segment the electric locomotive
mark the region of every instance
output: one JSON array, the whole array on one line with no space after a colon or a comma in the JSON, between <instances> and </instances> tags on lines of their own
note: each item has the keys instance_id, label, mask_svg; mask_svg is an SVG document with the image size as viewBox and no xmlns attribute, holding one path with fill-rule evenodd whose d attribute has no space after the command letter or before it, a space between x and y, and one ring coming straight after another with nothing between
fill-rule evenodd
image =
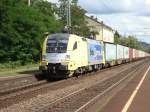
<instances>
[{"instance_id":1,"label":"electric locomotive","mask_svg":"<svg viewBox=\"0 0 150 112\"><path fill-rule=\"evenodd\" d=\"M101 69L104 63L103 50L103 44L98 41L78 36L73 34L61 33L55 33L57 34L47 35L47 37L45 39L43 46L42 53L42 57L39 68L41 71L49 77L58 78L71 77L77 74L82 74L91 71Z\"/></svg>"}]
</instances>

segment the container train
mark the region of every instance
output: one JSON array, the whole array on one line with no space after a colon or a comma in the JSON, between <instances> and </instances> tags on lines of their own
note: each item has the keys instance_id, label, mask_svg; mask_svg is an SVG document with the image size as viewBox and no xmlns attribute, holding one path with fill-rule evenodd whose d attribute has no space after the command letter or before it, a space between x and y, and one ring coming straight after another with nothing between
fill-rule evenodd
<instances>
[{"instance_id":1,"label":"container train","mask_svg":"<svg viewBox=\"0 0 150 112\"><path fill-rule=\"evenodd\" d=\"M47 35L47 36L44 41L42 51L42 57L40 63L39 69L45 74L49 77L54 78L65 78L74 76L78 74L83 74L88 72L95 71L99 70L104 67L114 66L115 65L133 61L142 58L149 56L149 54L143 51L142 51L124 46L120 45L116 45L112 43L105 43L101 41L94 40L78 36L73 34L61 33L55 33L57 34Z\"/></svg>"}]
</instances>

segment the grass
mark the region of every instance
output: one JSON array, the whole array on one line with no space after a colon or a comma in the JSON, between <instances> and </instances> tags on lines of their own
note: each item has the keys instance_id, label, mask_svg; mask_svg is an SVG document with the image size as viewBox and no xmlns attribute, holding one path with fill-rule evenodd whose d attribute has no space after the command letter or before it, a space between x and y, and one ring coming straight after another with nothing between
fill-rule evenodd
<instances>
[{"instance_id":1,"label":"grass","mask_svg":"<svg viewBox=\"0 0 150 112\"><path fill-rule=\"evenodd\" d=\"M5 66L5 64L2 68L1 66L3 65L0 65L0 77L6 76L10 76L23 75L23 72L30 71L38 70L38 66L40 65L36 64L27 64L29 65L22 66L8 67Z\"/></svg>"}]
</instances>

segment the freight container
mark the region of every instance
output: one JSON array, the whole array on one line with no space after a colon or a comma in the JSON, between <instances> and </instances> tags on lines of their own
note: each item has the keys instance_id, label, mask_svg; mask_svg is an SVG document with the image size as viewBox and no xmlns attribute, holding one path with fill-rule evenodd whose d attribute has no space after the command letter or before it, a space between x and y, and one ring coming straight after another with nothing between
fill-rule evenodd
<instances>
[{"instance_id":1,"label":"freight container","mask_svg":"<svg viewBox=\"0 0 150 112\"><path fill-rule=\"evenodd\" d=\"M144 50L143 52L143 57L146 57Z\"/></svg>"},{"instance_id":2,"label":"freight container","mask_svg":"<svg viewBox=\"0 0 150 112\"><path fill-rule=\"evenodd\" d=\"M139 57L139 51L137 50L135 50L135 58L138 59Z\"/></svg>"},{"instance_id":3,"label":"freight container","mask_svg":"<svg viewBox=\"0 0 150 112\"><path fill-rule=\"evenodd\" d=\"M144 51L142 51L142 59L144 56Z\"/></svg>"},{"instance_id":4,"label":"freight container","mask_svg":"<svg viewBox=\"0 0 150 112\"><path fill-rule=\"evenodd\" d=\"M143 57L147 56L146 55L144 51L143 52Z\"/></svg>"},{"instance_id":5,"label":"freight container","mask_svg":"<svg viewBox=\"0 0 150 112\"><path fill-rule=\"evenodd\" d=\"M133 49L133 59L135 59L135 49Z\"/></svg>"},{"instance_id":6,"label":"freight container","mask_svg":"<svg viewBox=\"0 0 150 112\"><path fill-rule=\"evenodd\" d=\"M122 63L123 59L124 48L125 47L121 45L117 45L117 63L120 64Z\"/></svg>"},{"instance_id":7,"label":"freight container","mask_svg":"<svg viewBox=\"0 0 150 112\"><path fill-rule=\"evenodd\" d=\"M133 49L131 48L129 48L129 56L131 62L133 59Z\"/></svg>"},{"instance_id":8,"label":"freight container","mask_svg":"<svg viewBox=\"0 0 150 112\"><path fill-rule=\"evenodd\" d=\"M125 47L121 45L117 45L117 60L122 59L123 59L124 48Z\"/></svg>"},{"instance_id":9,"label":"freight container","mask_svg":"<svg viewBox=\"0 0 150 112\"><path fill-rule=\"evenodd\" d=\"M142 58L143 56L143 52L139 50L139 58Z\"/></svg>"},{"instance_id":10,"label":"freight container","mask_svg":"<svg viewBox=\"0 0 150 112\"><path fill-rule=\"evenodd\" d=\"M138 50L139 56L137 57L141 58L141 52L142 51Z\"/></svg>"},{"instance_id":11,"label":"freight container","mask_svg":"<svg viewBox=\"0 0 150 112\"><path fill-rule=\"evenodd\" d=\"M105 43L105 59L106 63L109 63L110 65L114 65L116 61L116 45L109 43Z\"/></svg>"},{"instance_id":12,"label":"freight container","mask_svg":"<svg viewBox=\"0 0 150 112\"><path fill-rule=\"evenodd\" d=\"M150 54L148 53L146 53L146 57L150 57Z\"/></svg>"},{"instance_id":13,"label":"freight container","mask_svg":"<svg viewBox=\"0 0 150 112\"><path fill-rule=\"evenodd\" d=\"M141 58L143 58L143 51L141 51Z\"/></svg>"},{"instance_id":14,"label":"freight container","mask_svg":"<svg viewBox=\"0 0 150 112\"><path fill-rule=\"evenodd\" d=\"M150 56L149 55L149 54L145 52L144 53L144 57Z\"/></svg>"},{"instance_id":15,"label":"freight container","mask_svg":"<svg viewBox=\"0 0 150 112\"><path fill-rule=\"evenodd\" d=\"M91 65L95 64L99 64L103 62L103 43L102 45L99 41L88 39L87 38L88 48L88 64Z\"/></svg>"},{"instance_id":16,"label":"freight container","mask_svg":"<svg viewBox=\"0 0 150 112\"><path fill-rule=\"evenodd\" d=\"M129 48L124 46L124 60L128 61L129 59Z\"/></svg>"}]
</instances>

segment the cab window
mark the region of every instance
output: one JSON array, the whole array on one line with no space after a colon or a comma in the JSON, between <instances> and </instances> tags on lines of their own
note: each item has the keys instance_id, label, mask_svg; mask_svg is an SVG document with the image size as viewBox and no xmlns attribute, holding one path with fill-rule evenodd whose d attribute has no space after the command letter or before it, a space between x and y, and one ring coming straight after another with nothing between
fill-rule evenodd
<instances>
[{"instance_id":1,"label":"cab window","mask_svg":"<svg viewBox=\"0 0 150 112\"><path fill-rule=\"evenodd\" d=\"M77 42L75 42L73 46L73 50L76 50L77 48Z\"/></svg>"}]
</instances>

